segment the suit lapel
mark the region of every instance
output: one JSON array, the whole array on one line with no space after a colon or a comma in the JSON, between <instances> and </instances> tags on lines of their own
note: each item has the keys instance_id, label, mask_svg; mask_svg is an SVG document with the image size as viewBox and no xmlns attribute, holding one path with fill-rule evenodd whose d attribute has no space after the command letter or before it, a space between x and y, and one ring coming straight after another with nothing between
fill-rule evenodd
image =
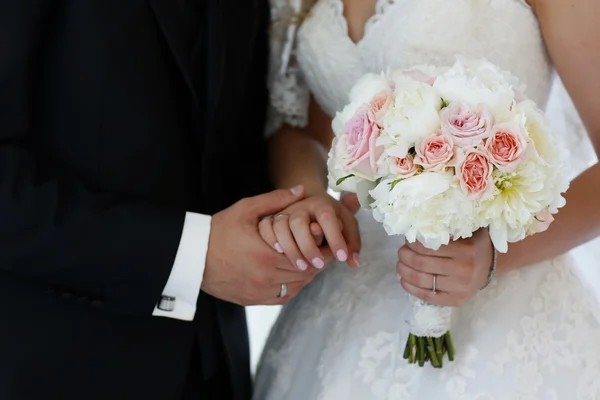
<instances>
[{"instance_id":1,"label":"suit lapel","mask_svg":"<svg viewBox=\"0 0 600 400\"><path fill-rule=\"evenodd\" d=\"M185 31L178 28L181 26L181 22L177 7L177 1L173 0L148 0L151 7L179 68L183 76L185 82L191 92L194 103L198 106L199 102L198 94L194 86L191 76L188 50L184 47L186 37L184 37Z\"/></svg>"}]
</instances>

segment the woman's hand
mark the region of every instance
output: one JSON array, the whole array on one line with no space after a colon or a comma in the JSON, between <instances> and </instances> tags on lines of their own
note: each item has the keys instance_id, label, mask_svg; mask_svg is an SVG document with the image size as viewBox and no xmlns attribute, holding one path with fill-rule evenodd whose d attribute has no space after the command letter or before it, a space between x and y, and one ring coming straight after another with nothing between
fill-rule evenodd
<instances>
[{"instance_id":1,"label":"woman's hand","mask_svg":"<svg viewBox=\"0 0 600 400\"><path fill-rule=\"evenodd\" d=\"M346 262L353 267L359 267L360 237L357 224L352 211L348 208L354 203L351 198L345 199L343 205L327 194L323 193L298 202L270 218L263 219L259 224L259 231L264 240L280 253L284 253L297 268L304 271L311 265L321 270L325 265L325 248L319 248L320 241L319 236L325 238L332 253L338 261Z\"/></svg>"},{"instance_id":2,"label":"woman's hand","mask_svg":"<svg viewBox=\"0 0 600 400\"><path fill-rule=\"evenodd\" d=\"M468 239L463 239L452 242L436 251L429 250L419 243L407 244L399 250L398 255L397 271L401 280L401 284L407 292L423 300L436 305L449 306L461 306L474 296L483 287L487 284L493 260L493 246L487 230L481 229ZM435 293L433 289L434 275L436 282Z\"/></svg>"}]
</instances>

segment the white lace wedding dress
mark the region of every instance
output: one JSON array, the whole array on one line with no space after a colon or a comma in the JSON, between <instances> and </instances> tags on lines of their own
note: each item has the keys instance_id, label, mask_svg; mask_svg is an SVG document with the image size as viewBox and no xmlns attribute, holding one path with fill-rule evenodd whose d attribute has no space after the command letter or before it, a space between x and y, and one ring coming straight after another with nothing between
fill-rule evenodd
<instances>
[{"instance_id":1,"label":"white lace wedding dress","mask_svg":"<svg viewBox=\"0 0 600 400\"><path fill-rule=\"evenodd\" d=\"M453 363L446 361L443 369L410 365L402 357L408 332L405 321L410 310L406 294L400 286L395 272L396 252L403 242L401 237L389 237L367 211L357 214L363 240L360 269L353 270L342 264L333 264L284 308L266 344L256 377L255 400L294 400L505 399L600 399L600 312L596 300L573 273L569 256L515 271L495 281L467 304L454 312L452 329L457 355ZM548 102L553 80L553 69L547 56L535 16L525 4L517 0L387 0L379 2L376 15L368 22L363 39L357 45L349 39L341 0L319 0L297 30L276 23L273 30L272 99L272 130L282 122L302 126L305 121L309 89L329 116L342 109L351 86L364 72L377 72L392 67L406 68L419 64L450 65L458 54L476 58L486 58L519 77L526 88L527 95L543 106ZM565 119L558 123L568 127L569 147L579 153L589 144L569 101L566 97L557 104L555 114L565 112ZM282 16L287 0L272 0L275 18ZM589 165L589 160L579 159L579 165L573 165L574 174Z\"/></svg>"}]
</instances>

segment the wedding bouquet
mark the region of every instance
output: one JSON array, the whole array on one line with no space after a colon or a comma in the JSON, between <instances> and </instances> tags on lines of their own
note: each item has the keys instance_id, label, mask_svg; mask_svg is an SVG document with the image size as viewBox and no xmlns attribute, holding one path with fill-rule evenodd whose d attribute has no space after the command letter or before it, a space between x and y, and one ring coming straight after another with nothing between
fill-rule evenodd
<instances>
[{"instance_id":1,"label":"wedding bouquet","mask_svg":"<svg viewBox=\"0 0 600 400\"><path fill-rule=\"evenodd\" d=\"M334 139L328 162L331 189L356 193L363 207L372 210L375 219L381 222L389 235L403 234L408 242L420 241L427 248L436 250L454 240L471 237L476 230L487 228L496 251L507 252L508 242L514 242L546 229L565 202L561 194L567 190L568 182L564 174L565 151L551 131L542 111L519 91L517 79L485 60L459 60L451 67L424 66L378 74L367 74L357 82L350 92L349 103L333 120ZM411 296L413 314L409 321L410 333L404 356L412 363L430 361L434 367L441 367L445 352L453 361L454 353L450 332L451 308L432 305Z\"/></svg>"}]
</instances>

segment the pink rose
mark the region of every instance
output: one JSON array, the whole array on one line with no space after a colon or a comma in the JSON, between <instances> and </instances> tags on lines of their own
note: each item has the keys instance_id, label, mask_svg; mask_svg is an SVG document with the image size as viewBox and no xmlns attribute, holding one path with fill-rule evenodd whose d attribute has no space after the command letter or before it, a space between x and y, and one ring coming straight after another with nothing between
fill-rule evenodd
<instances>
[{"instance_id":1,"label":"pink rose","mask_svg":"<svg viewBox=\"0 0 600 400\"><path fill-rule=\"evenodd\" d=\"M507 122L496 125L492 129L491 136L486 142L485 147L493 164L497 166L500 171L505 172L512 172L524 161L527 148L527 138L523 130L522 126L514 122Z\"/></svg>"},{"instance_id":2,"label":"pink rose","mask_svg":"<svg viewBox=\"0 0 600 400\"><path fill-rule=\"evenodd\" d=\"M392 163L390 167L390 172L395 175L397 175L402 178L408 178L414 176L419 170L418 166L414 162L414 157L409 154L404 158L392 157Z\"/></svg>"},{"instance_id":3,"label":"pink rose","mask_svg":"<svg viewBox=\"0 0 600 400\"><path fill-rule=\"evenodd\" d=\"M553 215L546 209L537 214L529 227L527 231L528 236L543 232L547 230L550 225L554 220Z\"/></svg>"},{"instance_id":4,"label":"pink rose","mask_svg":"<svg viewBox=\"0 0 600 400\"><path fill-rule=\"evenodd\" d=\"M438 134L437 134L424 138L415 148L416 154L415 163L421 165L425 170L432 171L440 171L446 168L454 156L454 143L450 137Z\"/></svg>"},{"instance_id":5,"label":"pink rose","mask_svg":"<svg viewBox=\"0 0 600 400\"><path fill-rule=\"evenodd\" d=\"M347 123L344 129L344 134L347 135L346 141L347 147L346 167L345 168L347 172L354 172L367 178L374 178L377 171L377 162L383 151L383 146L376 146L376 140L380 132L379 128L369 116L371 108L370 105L363 105Z\"/></svg>"},{"instance_id":6,"label":"pink rose","mask_svg":"<svg viewBox=\"0 0 600 400\"><path fill-rule=\"evenodd\" d=\"M382 120L388 111L392 103L393 99L390 93L382 92L373 98L370 103L370 112L369 116L371 120L376 122L381 129L382 126Z\"/></svg>"},{"instance_id":7,"label":"pink rose","mask_svg":"<svg viewBox=\"0 0 600 400\"><path fill-rule=\"evenodd\" d=\"M443 109L440 114L443 134L448 135L453 138L456 144L462 147L474 146L478 144L483 140L489 137L492 124L492 116L488 109L483 105L477 108L474 108L465 103L455 103Z\"/></svg>"},{"instance_id":8,"label":"pink rose","mask_svg":"<svg viewBox=\"0 0 600 400\"><path fill-rule=\"evenodd\" d=\"M458 175L461 188L466 195L472 200L477 200L482 198L487 192L493 188L493 184L492 174L493 168L487 155L483 151L474 150L467 153L463 162L458 169Z\"/></svg>"}]
</instances>

